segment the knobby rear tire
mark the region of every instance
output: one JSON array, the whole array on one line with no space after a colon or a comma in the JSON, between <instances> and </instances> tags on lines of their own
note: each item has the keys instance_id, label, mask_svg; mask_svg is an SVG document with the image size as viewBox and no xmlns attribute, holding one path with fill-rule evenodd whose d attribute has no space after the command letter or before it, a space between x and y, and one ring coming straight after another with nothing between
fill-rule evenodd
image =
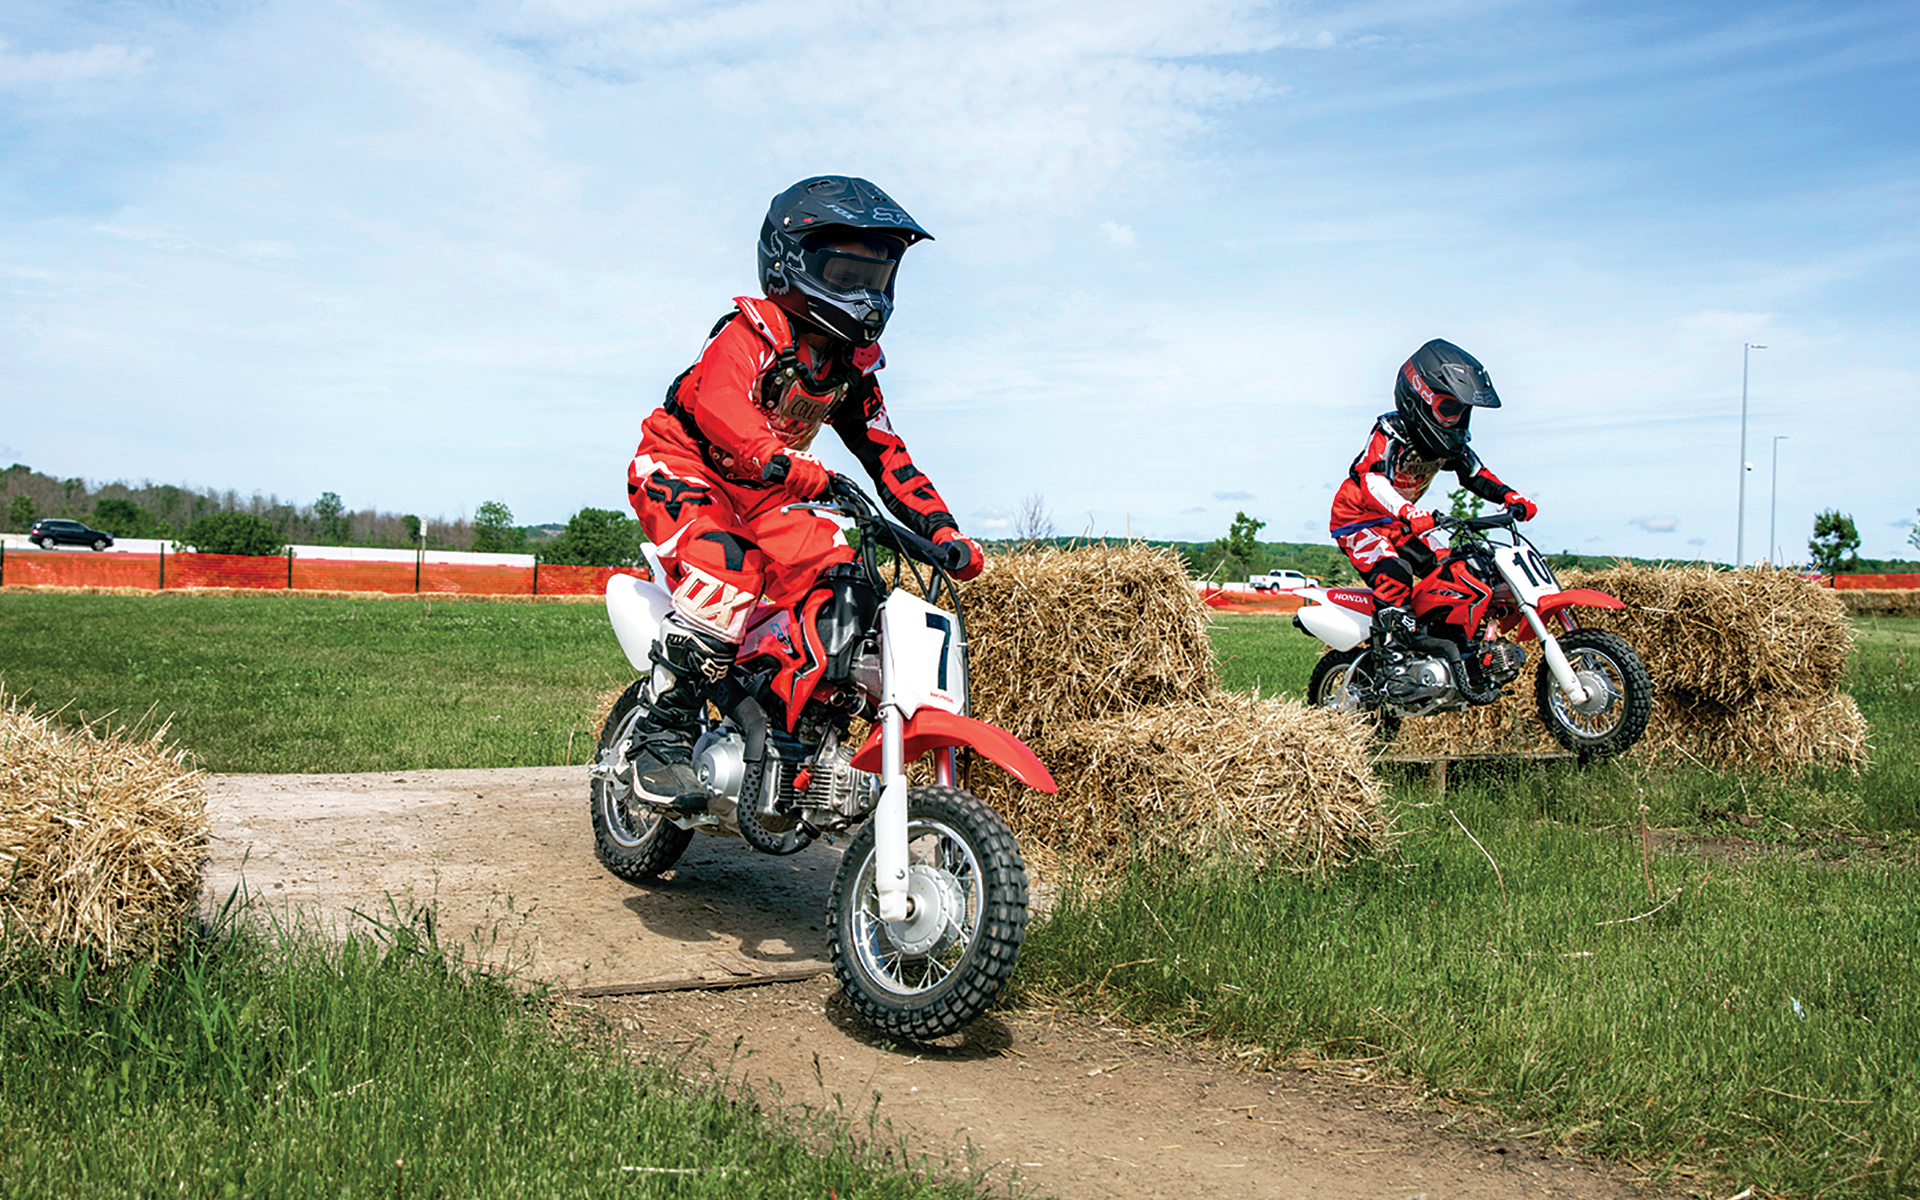
<instances>
[{"instance_id":1,"label":"knobby rear tire","mask_svg":"<svg viewBox=\"0 0 1920 1200\"><path fill-rule=\"evenodd\" d=\"M1581 714L1573 709L1546 661L1541 662L1536 675L1536 706L1541 720L1558 743L1585 763L1627 753L1645 732L1653 706L1653 688L1648 670L1632 647L1615 633L1579 628L1557 639L1575 672L1591 672L1602 677L1613 694L1608 706L1595 714Z\"/></svg>"},{"instance_id":2,"label":"knobby rear tire","mask_svg":"<svg viewBox=\"0 0 1920 1200\"><path fill-rule=\"evenodd\" d=\"M875 873L876 841L873 823L868 821L850 843L838 870L828 903L831 962L848 1003L866 1020L892 1037L919 1042L956 1032L974 1021L991 1005L1011 975L1018 960L1028 917L1028 880L1014 836L999 815L967 791L933 785L911 789L908 798L909 867L918 885L944 874L947 881L935 884L954 905L949 937L917 953L902 949L902 940L911 935L912 920L896 928L879 920Z\"/></svg>"},{"instance_id":3,"label":"knobby rear tire","mask_svg":"<svg viewBox=\"0 0 1920 1200\"><path fill-rule=\"evenodd\" d=\"M633 799L630 785L595 777L590 781L590 808L596 856L611 873L628 882L647 882L672 867L691 842L693 831L682 829L650 806ZM609 755L627 717L639 703L645 680L636 680L617 700L602 729L595 755L596 764Z\"/></svg>"},{"instance_id":4,"label":"knobby rear tire","mask_svg":"<svg viewBox=\"0 0 1920 1200\"><path fill-rule=\"evenodd\" d=\"M1401 717L1383 712L1377 708L1370 710L1359 707L1358 702L1346 694L1356 687L1372 684L1370 648L1364 645L1344 651L1330 650L1316 663L1307 688L1307 703L1313 707L1325 707L1347 712L1370 724L1377 742L1390 741L1400 729ZM1352 671L1349 685L1349 667Z\"/></svg>"}]
</instances>

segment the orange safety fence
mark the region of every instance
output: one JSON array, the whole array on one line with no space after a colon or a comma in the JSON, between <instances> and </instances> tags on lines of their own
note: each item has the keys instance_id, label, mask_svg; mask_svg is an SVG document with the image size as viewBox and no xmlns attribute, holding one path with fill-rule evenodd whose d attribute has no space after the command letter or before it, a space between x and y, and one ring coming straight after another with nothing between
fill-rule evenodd
<instances>
[{"instance_id":1,"label":"orange safety fence","mask_svg":"<svg viewBox=\"0 0 1920 1200\"><path fill-rule=\"evenodd\" d=\"M1920 589L1920 574L1855 574L1841 573L1830 577L1831 587L1842 590L1893 590Z\"/></svg>"},{"instance_id":2,"label":"orange safety fence","mask_svg":"<svg viewBox=\"0 0 1920 1200\"><path fill-rule=\"evenodd\" d=\"M160 555L156 554L112 554L9 551L0 556L0 583L19 585L136 588L158 588Z\"/></svg>"},{"instance_id":3,"label":"orange safety fence","mask_svg":"<svg viewBox=\"0 0 1920 1200\"><path fill-rule=\"evenodd\" d=\"M421 593L491 595L601 595L610 576L622 573L646 575L645 569L543 564L529 567L435 562L367 561L276 556L247 556L186 553L172 554L14 551L0 554L0 584L22 586L100 587L145 589L208 588L337 591L394 594Z\"/></svg>"},{"instance_id":4,"label":"orange safety fence","mask_svg":"<svg viewBox=\"0 0 1920 1200\"><path fill-rule=\"evenodd\" d=\"M643 578L649 577L646 568L577 566L569 565L543 564L538 567L538 594L555 595L604 595L607 580L617 574L631 574Z\"/></svg>"},{"instance_id":5,"label":"orange safety fence","mask_svg":"<svg viewBox=\"0 0 1920 1200\"><path fill-rule=\"evenodd\" d=\"M1292 613L1304 606L1304 599L1290 592L1280 594L1218 589L1203 589L1200 594L1204 605L1219 611L1245 613Z\"/></svg>"}]
</instances>

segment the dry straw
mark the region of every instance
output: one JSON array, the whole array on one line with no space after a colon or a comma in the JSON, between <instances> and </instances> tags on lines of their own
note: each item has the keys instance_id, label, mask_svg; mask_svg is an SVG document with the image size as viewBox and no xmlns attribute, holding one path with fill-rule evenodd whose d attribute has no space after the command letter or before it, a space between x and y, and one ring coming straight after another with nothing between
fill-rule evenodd
<instances>
[{"instance_id":1,"label":"dry straw","mask_svg":"<svg viewBox=\"0 0 1920 1200\"><path fill-rule=\"evenodd\" d=\"M1146 707L1124 714L1071 722L1047 731L1036 748L1062 785L1057 797L1010 785L992 786L992 800L1025 844L1037 842L1091 861L1137 846L1168 847L1188 854L1222 850L1298 866L1328 866L1379 850L1388 837L1363 732L1346 716L1243 694L1219 693L1205 701Z\"/></svg>"},{"instance_id":2,"label":"dry straw","mask_svg":"<svg viewBox=\"0 0 1920 1200\"><path fill-rule=\"evenodd\" d=\"M1729 572L1700 567L1641 567L1625 565L1593 572L1567 572L1565 585L1597 588L1623 600L1625 610L1582 609L1581 624L1616 630L1639 651L1661 693L1684 693L1689 701L1708 700L1734 708L1755 697L1825 697L1842 683L1853 637L1846 610L1834 591L1816 586L1792 573L1758 567Z\"/></svg>"},{"instance_id":3,"label":"dry straw","mask_svg":"<svg viewBox=\"0 0 1920 1200\"><path fill-rule=\"evenodd\" d=\"M974 715L1017 734L1037 751L1061 786L1057 797L1031 791L984 764L973 781L984 797L1005 816L1024 845L1067 860L1091 861L1136 844L1165 846L1191 852L1212 848L1255 852L1274 861L1308 868L1329 865L1380 849L1387 837L1364 731L1356 723L1333 714L1218 689L1207 632L1209 619L1177 554L1167 549L1125 543L1000 555L965 594Z\"/></svg>"},{"instance_id":4,"label":"dry straw","mask_svg":"<svg viewBox=\"0 0 1920 1200\"><path fill-rule=\"evenodd\" d=\"M53 721L0 692L0 915L5 919L8 954L30 949L53 956L81 947L111 964L162 953L187 929L197 904L210 829L198 774L185 765L185 752L164 744L165 727L144 736L127 730L60 729Z\"/></svg>"},{"instance_id":5,"label":"dry straw","mask_svg":"<svg viewBox=\"0 0 1920 1200\"><path fill-rule=\"evenodd\" d=\"M964 595L974 715L1028 740L1049 726L1136 711L1144 706L1205 701L1217 687L1207 634L1208 617L1175 551L1136 544L1095 545L1069 550L1053 548L998 556Z\"/></svg>"}]
</instances>

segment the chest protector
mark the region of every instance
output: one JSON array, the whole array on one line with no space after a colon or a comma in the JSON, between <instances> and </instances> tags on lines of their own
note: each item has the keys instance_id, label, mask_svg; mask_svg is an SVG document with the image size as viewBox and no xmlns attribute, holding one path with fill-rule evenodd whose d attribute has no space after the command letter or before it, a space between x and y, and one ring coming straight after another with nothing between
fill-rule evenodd
<instances>
[{"instance_id":1,"label":"chest protector","mask_svg":"<svg viewBox=\"0 0 1920 1200\"><path fill-rule=\"evenodd\" d=\"M770 429L787 449L807 451L820 431L861 388L855 386L884 365L884 356L877 345L855 348L847 358L835 356L811 369L801 360L785 313L769 301L747 297L736 298L736 311L724 315L709 333L708 346L737 317L744 320L773 352L771 360L751 387L750 401L763 415ZM694 367L690 367L669 386L665 408L677 419L713 465L732 475L732 456L708 441L681 395ZM761 486L759 479L735 479L750 486Z\"/></svg>"}]
</instances>

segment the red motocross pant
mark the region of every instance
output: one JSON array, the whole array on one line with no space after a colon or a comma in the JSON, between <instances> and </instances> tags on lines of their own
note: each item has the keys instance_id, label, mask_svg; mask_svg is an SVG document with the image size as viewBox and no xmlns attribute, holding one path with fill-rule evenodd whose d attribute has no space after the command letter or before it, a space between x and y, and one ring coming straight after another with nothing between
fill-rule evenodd
<instances>
[{"instance_id":1,"label":"red motocross pant","mask_svg":"<svg viewBox=\"0 0 1920 1200\"><path fill-rule=\"evenodd\" d=\"M658 548L676 612L692 626L737 645L742 640L748 618L762 596L769 604L786 605L800 598L826 568L856 557L838 522L814 511L781 512L796 499L782 488L751 489L726 482L694 456L643 444L630 470L630 501L647 537Z\"/></svg>"},{"instance_id":2,"label":"red motocross pant","mask_svg":"<svg viewBox=\"0 0 1920 1200\"><path fill-rule=\"evenodd\" d=\"M1365 529L1334 539L1368 584L1381 605L1403 607L1409 605L1413 589L1420 579L1436 568L1445 548L1436 548L1422 538L1403 537L1398 541L1391 535L1395 527L1389 525Z\"/></svg>"}]
</instances>

